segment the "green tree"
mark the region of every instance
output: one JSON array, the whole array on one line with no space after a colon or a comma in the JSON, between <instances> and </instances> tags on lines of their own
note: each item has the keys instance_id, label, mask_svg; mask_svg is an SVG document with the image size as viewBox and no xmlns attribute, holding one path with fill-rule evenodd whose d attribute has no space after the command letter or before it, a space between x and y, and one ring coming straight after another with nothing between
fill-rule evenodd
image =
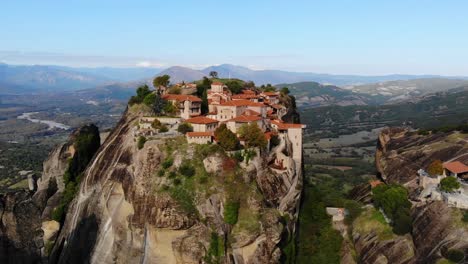
<instances>
[{"instance_id":1,"label":"green tree","mask_svg":"<svg viewBox=\"0 0 468 264\"><path fill-rule=\"evenodd\" d=\"M239 130L239 134L241 138L245 140L246 147L251 148L249 147L254 147L265 148L267 144L268 143L266 138L265 135L256 122L254 122L250 124L245 124L240 127Z\"/></svg>"},{"instance_id":2,"label":"green tree","mask_svg":"<svg viewBox=\"0 0 468 264\"><path fill-rule=\"evenodd\" d=\"M394 232L400 235L407 233L411 231L411 226L412 220L410 214L411 203L409 202L407 190L403 186L397 185L388 185L382 184L372 189L374 203L377 207L381 208L388 217L392 220L392 224Z\"/></svg>"},{"instance_id":3,"label":"green tree","mask_svg":"<svg viewBox=\"0 0 468 264\"><path fill-rule=\"evenodd\" d=\"M231 131L227 128L226 124L221 124L214 132L216 139L221 147L224 149L229 151L238 149L240 144L238 139L236 135Z\"/></svg>"},{"instance_id":4,"label":"green tree","mask_svg":"<svg viewBox=\"0 0 468 264\"><path fill-rule=\"evenodd\" d=\"M193 127L188 123L184 122L185 123L180 124L178 127L177 131L183 134L186 134L187 132L191 132L193 131Z\"/></svg>"},{"instance_id":5,"label":"green tree","mask_svg":"<svg viewBox=\"0 0 468 264\"><path fill-rule=\"evenodd\" d=\"M202 94L201 100L202 98L201 109L201 113L204 114L208 113L209 111L209 107L207 95L207 89L205 89Z\"/></svg>"},{"instance_id":6,"label":"green tree","mask_svg":"<svg viewBox=\"0 0 468 264\"><path fill-rule=\"evenodd\" d=\"M181 94L182 91L180 87L176 86L172 86L168 91L169 94Z\"/></svg>"},{"instance_id":7,"label":"green tree","mask_svg":"<svg viewBox=\"0 0 468 264\"><path fill-rule=\"evenodd\" d=\"M288 87L283 87L280 91L281 94L285 95L289 95L290 91Z\"/></svg>"},{"instance_id":8,"label":"green tree","mask_svg":"<svg viewBox=\"0 0 468 264\"><path fill-rule=\"evenodd\" d=\"M230 91L234 94L238 94L243 90L243 86L237 81L234 81L234 80L226 83L226 85Z\"/></svg>"},{"instance_id":9,"label":"green tree","mask_svg":"<svg viewBox=\"0 0 468 264\"><path fill-rule=\"evenodd\" d=\"M155 93L154 101L152 105L152 109L155 114L155 115L159 116L163 114L167 103L167 101L163 99L159 91Z\"/></svg>"},{"instance_id":10,"label":"green tree","mask_svg":"<svg viewBox=\"0 0 468 264\"><path fill-rule=\"evenodd\" d=\"M449 176L441 180L440 185L441 190L445 192L453 192L460 188L461 186L457 179L455 177Z\"/></svg>"},{"instance_id":11,"label":"green tree","mask_svg":"<svg viewBox=\"0 0 468 264\"><path fill-rule=\"evenodd\" d=\"M177 108L174 104L170 102L166 102L164 106L164 110L163 108L165 114L171 115L171 116L176 114L178 109Z\"/></svg>"},{"instance_id":12,"label":"green tree","mask_svg":"<svg viewBox=\"0 0 468 264\"><path fill-rule=\"evenodd\" d=\"M142 100L149 94L151 93L150 89L149 89L148 85L145 84L140 86L137 89L136 94L137 92L137 97Z\"/></svg>"},{"instance_id":13,"label":"green tree","mask_svg":"<svg viewBox=\"0 0 468 264\"><path fill-rule=\"evenodd\" d=\"M159 89L161 87L167 87L169 85L170 81L170 76L168 75L164 75L156 77L155 77L153 81L153 85L155 89Z\"/></svg>"},{"instance_id":14,"label":"green tree","mask_svg":"<svg viewBox=\"0 0 468 264\"><path fill-rule=\"evenodd\" d=\"M435 160L431 162L427 169L427 172L431 175L442 175L443 173L443 164L441 160Z\"/></svg>"},{"instance_id":15,"label":"green tree","mask_svg":"<svg viewBox=\"0 0 468 264\"><path fill-rule=\"evenodd\" d=\"M146 95L143 100L143 103L148 106L153 106L156 100L157 94L153 93L149 93L151 94Z\"/></svg>"},{"instance_id":16,"label":"green tree","mask_svg":"<svg viewBox=\"0 0 468 264\"><path fill-rule=\"evenodd\" d=\"M275 87L270 84L265 85L267 86L263 86L263 91L268 92L272 92L276 91L276 87Z\"/></svg>"},{"instance_id":17,"label":"green tree","mask_svg":"<svg viewBox=\"0 0 468 264\"><path fill-rule=\"evenodd\" d=\"M210 71L209 73L210 77L214 78L214 79L218 78L218 73L215 71Z\"/></svg>"}]
</instances>

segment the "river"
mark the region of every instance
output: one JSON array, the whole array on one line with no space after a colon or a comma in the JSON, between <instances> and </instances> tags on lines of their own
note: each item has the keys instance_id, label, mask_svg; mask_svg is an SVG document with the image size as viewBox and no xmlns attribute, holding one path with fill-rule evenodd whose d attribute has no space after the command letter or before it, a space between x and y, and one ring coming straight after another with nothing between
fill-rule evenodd
<instances>
[{"instance_id":1,"label":"river","mask_svg":"<svg viewBox=\"0 0 468 264\"><path fill-rule=\"evenodd\" d=\"M38 112L30 112L28 113L24 113L17 117L17 119L25 119L35 123L41 123L46 124L50 127L47 129L51 130L55 128L67 130L71 127L64 124L49 120L45 120L35 119L31 117L32 115L40 113Z\"/></svg>"}]
</instances>

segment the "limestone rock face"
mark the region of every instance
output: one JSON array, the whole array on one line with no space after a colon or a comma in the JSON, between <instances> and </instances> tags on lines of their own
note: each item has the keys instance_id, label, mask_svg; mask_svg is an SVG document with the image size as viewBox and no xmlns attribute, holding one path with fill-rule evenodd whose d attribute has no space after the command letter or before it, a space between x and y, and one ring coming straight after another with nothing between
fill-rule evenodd
<instances>
[{"instance_id":1,"label":"limestone rock face","mask_svg":"<svg viewBox=\"0 0 468 264\"><path fill-rule=\"evenodd\" d=\"M88 133L92 130L96 133L98 133L97 127L93 125L87 125L77 129L73 132L65 143L55 148L44 163L44 168L42 176L37 183L37 191L34 193L27 191L19 191L14 193L10 193L0 196L0 263L48 263L46 246L50 248L58 234L61 225L55 221L50 221L52 210L59 204L64 188L63 176L68 166L70 159L75 157L75 153L74 144L78 136Z\"/></svg>"},{"instance_id":2,"label":"limestone rock face","mask_svg":"<svg viewBox=\"0 0 468 264\"><path fill-rule=\"evenodd\" d=\"M49 260L53 263L204 263L211 249L214 237L223 245L222 251L217 253L220 263L279 263L281 255L279 244L285 232L294 232L302 184L302 166L287 156L288 150L278 150L290 164L287 170L280 172L271 170L267 165L272 153L258 153L249 163L240 166L243 173L230 173L229 168L234 159L212 153L202 160L199 165L220 183L213 184L214 179L205 179L208 183L193 197L194 207L188 211L166 186L174 186L168 175L170 170L176 173L186 160L193 161L195 145L181 146L169 149L165 138L149 140L138 150L132 129L140 114L126 112L116 127L110 134L84 172L79 190L70 206L63 226L56 241ZM227 224L225 218L226 204L233 193L243 199L239 209L239 222L235 225ZM166 169L165 176L158 176L164 161L170 157L174 161L171 168ZM280 221L285 213L290 221L285 224ZM235 190L240 186L247 189ZM247 188L259 188L254 191ZM231 184L223 184L227 180Z\"/></svg>"},{"instance_id":3,"label":"limestone rock face","mask_svg":"<svg viewBox=\"0 0 468 264\"><path fill-rule=\"evenodd\" d=\"M404 128L387 128L381 131L378 140L378 145L376 153L376 167L382 179L388 183L396 183L403 184L412 189L416 188L415 180L419 169L426 169L431 162L438 159L444 161L457 157L468 152L468 142L457 137L458 132L444 133L437 133L423 136ZM462 159L468 159L468 155L460 157Z\"/></svg>"},{"instance_id":4,"label":"limestone rock face","mask_svg":"<svg viewBox=\"0 0 468 264\"><path fill-rule=\"evenodd\" d=\"M414 242L417 246L418 263L432 263L443 257L443 254L449 249L458 249L464 251L468 250L468 229L466 224L462 222L462 215L458 209L449 207L441 201L436 201L429 204L417 207L413 209L413 238Z\"/></svg>"},{"instance_id":5,"label":"limestone rock face","mask_svg":"<svg viewBox=\"0 0 468 264\"><path fill-rule=\"evenodd\" d=\"M395 239L383 240L382 242L375 233L361 234L357 233L353 233L353 239L356 251L357 251L360 257L360 263L367 264L380 263L384 264L389 263L406 263L415 263L415 250L410 236L404 237L400 236Z\"/></svg>"}]
</instances>

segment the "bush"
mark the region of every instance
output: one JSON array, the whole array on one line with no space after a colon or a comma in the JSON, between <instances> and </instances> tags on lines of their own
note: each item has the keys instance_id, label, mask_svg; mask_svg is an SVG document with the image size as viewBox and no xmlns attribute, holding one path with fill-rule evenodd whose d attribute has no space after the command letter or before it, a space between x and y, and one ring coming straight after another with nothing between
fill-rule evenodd
<instances>
[{"instance_id":1,"label":"bush","mask_svg":"<svg viewBox=\"0 0 468 264\"><path fill-rule=\"evenodd\" d=\"M163 169L161 169L159 170L157 175L159 176L157 177L163 177L165 174L165 170Z\"/></svg>"},{"instance_id":2,"label":"bush","mask_svg":"<svg viewBox=\"0 0 468 264\"><path fill-rule=\"evenodd\" d=\"M170 171L168 177L168 178L172 178L171 179L176 177L177 175L175 171Z\"/></svg>"},{"instance_id":3,"label":"bush","mask_svg":"<svg viewBox=\"0 0 468 264\"><path fill-rule=\"evenodd\" d=\"M152 106L156 101L156 99L157 95L155 93L151 93L147 95L146 95L143 100L143 103L148 106Z\"/></svg>"},{"instance_id":4,"label":"bush","mask_svg":"<svg viewBox=\"0 0 468 264\"><path fill-rule=\"evenodd\" d=\"M154 120L151 124L152 128L156 129L160 129L160 128L162 125L160 121L161 120L155 119Z\"/></svg>"},{"instance_id":5,"label":"bush","mask_svg":"<svg viewBox=\"0 0 468 264\"><path fill-rule=\"evenodd\" d=\"M191 177L195 175L195 168L187 162L183 162L179 168L179 173L187 177Z\"/></svg>"},{"instance_id":6,"label":"bush","mask_svg":"<svg viewBox=\"0 0 468 264\"><path fill-rule=\"evenodd\" d=\"M464 260L465 257L463 251L456 249L449 249L446 254L446 258L451 261L457 263L459 263Z\"/></svg>"},{"instance_id":7,"label":"bush","mask_svg":"<svg viewBox=\"0 0 468 264\"><path fill-rule=\"evenodd\" d=\"M174 180L173 178L173 184L176 185L176 186L181 184L181 180L179 178L175 178Z\"/></svg>"},{"instance_id":8,"label":"bush","mask_svg":"<svg viewBox=\"0 0 468 264\"><path fill-rule=\"evenodd\" d=\"M193 127L188 123L183 123L179 125L177 131L183 134L186 134L187 132L191 132L193 131Z\"/></svg>"},{"instance_id":9,"label":"bush","mask_svg":"<svg viewBox=\"0 0 468 264\"><path fill-rule=\"evenodd\" d=\"M171 158L166 158L162 164L162 166L165 170L166 169L170 168L173 164L173 159Z\"/></svg>"},{"instance_id":10,"label":"bush","mask_svg":"<svg viewBox=\"0 0 468 264\"><path fill-rule=\"evenodd\" d=\"M224 212L224 221L229 224L234 225L237 223L238 217L238 213L240 205L238 201L227 201L225 205Z\"/></svg>"},{"instance_id":11,"label":"bush","mask_svg":"<svg viewBox=\"0 0 468 264\"><path fill-rule=\"evenodd\" d=\"M169 131L167 126L163 124L162 124L159 130L160 133L164 133Z\"/></svg>"},{"instance_id":12,"label":"bush","mask_svg":"<svg viewBox=\"0 0 468 264\"><path fill-rule=\"evenodd\" d=\"M143 136L139 136L138 139L137 145L138 149L142 149L143 148L145 143L146 143L146 138Z\"/></svg>"},{"instance_id":13,"label":"bush","mask_svg":"<svg viewBox=\"0 0 468 264\"><path fill-rule=\"evenodd\" d=\"M435 160L431 162L427 169L427 172L431 175L442 175L443 173L443 164L441 160Z\"/></svg>"},{"instance_id":14,"label":"bush","mask_svg":"<svg viewBox=\"0 0 468 264\"><path fill-rule=\"evenodd\" d=\"M463 217L462 218L463 222L468 223L468 211L464 211L463 213Z\"/></svg>"},{"instance_id":15,"label":"bush","mask_svg":"<svg viewBox=\"0 0 468 264\"><path fill-rule=\"evenodd\" d=\"M458 181L455 177L449 176L441 180L440 185L440 189L445 192L453 192L461 187L460 183Z\"/></svg>"},{"instance_id":16,"label":"bush","mask_svg":"<svg viewBox=\"0 0 468 264\"><path fill-rule=\"evenodd\" d=\"M240 151L236 151L232 156L232 158L234 158L237 162L241 162L245 159L244 158L241 152Z\"/></svg>"}]
</instances>

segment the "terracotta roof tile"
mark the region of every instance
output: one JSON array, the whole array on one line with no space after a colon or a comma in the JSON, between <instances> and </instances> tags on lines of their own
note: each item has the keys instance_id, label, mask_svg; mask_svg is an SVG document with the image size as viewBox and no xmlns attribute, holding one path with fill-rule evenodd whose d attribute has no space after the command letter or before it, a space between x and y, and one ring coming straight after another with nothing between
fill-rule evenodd
<instances>
[{"instance_id":1,"label":"terracotta roof tile","mask_svg":"<svg viewBox=\"0 0 468 264\"><path fill-rule=\"evenodd\" d=\"M454 161L456 162L451 162L445 163L444 162L443 167L450 171L454 173L463 173L468 172L468 166L458 161Z\"/></svg>"},{"instance_id":2,"label":"terracotta roof tile","mask_svg":"<svg viewBox=\"0 0 468 264\"><path fill-rule=\"evenodd\" d=\"M219 105L224 106L258 106L256 107L266 106L262 103L259 103L253 102L249 100L231 100L233 101L228 101L221 104Z\"/></svg>"},{"instance_id":3,"label":"terracotta roof tile","mask_svg":"<svg viewBox=\"0 0 468 264\"><path fill-rule=\"evenodd\" d=\"M233 121L235 122L246 123L256 121L262 120L262 118L258 116L250 116L243 115L236 117L229 120L227 122Z\"/></svg>"},{"instance_id":4,"label":"terracotta roof tile","mask_svg":"<svg viewBox=\"0 0 468 264\"><path fill-rule=\"evenodd\" d=\"M292 128L305 128L305 126L306 125L302 124L284 123L284 122L277 120L272 120L271 123L275 125L281 130L286 130Z\"/></svg>"},{"instance_id":5,"label":"terracotta roof tile","mask_svg":"<svg viewBox=\"0 0 468 264\"><path fill-rule=\"evenodd\" d=\"M186 120L186 122L196 124L205 124L218 123L218 121L204 116L199 116L197 117L191 118Z\"/></svg>"},{"instance_id":6,"label":"terracotta roof tile","mask_svg":"<svg viewBox=\"0 0 468 264\"><path fill-rule=\"evenodd\" d=\"M191 95L187 95L171 94L167 94L162 96L162 98L166 100L184 101L198 102L200 102L202 101L199 97Z\"/></svg>"}]
</instances>

